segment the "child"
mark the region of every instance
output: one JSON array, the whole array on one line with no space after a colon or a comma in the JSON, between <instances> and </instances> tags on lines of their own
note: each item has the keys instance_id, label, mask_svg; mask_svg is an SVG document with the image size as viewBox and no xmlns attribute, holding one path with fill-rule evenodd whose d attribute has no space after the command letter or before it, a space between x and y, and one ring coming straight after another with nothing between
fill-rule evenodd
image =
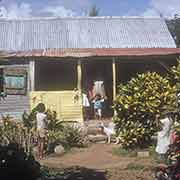
<instances>
[{"instance_id":1,"label":"child","mask_svg":"<svg viewBox=\"0 0 180 180\"><path fill-rule=\"evenodd\" d=\"M100 119L101 121L102 115L102 111L104 99L102 99L100 94L96 94L96 95L93 101L91 102L94 103L94 109L95 119Z\"/></svg>"},{"instance_id":2,"label":"child","mask_svg":"<svg viewBox=\"0 0 180 180\"><path fill-rule=\"evenodd\" d=\"M39 103L37 107L36 121L37 125L38 141L38 155L40 160L43 156L44 147L45 143L46 132L47 116L45 113L45 105L43 103Z\"/></svg>"}]
</instances>

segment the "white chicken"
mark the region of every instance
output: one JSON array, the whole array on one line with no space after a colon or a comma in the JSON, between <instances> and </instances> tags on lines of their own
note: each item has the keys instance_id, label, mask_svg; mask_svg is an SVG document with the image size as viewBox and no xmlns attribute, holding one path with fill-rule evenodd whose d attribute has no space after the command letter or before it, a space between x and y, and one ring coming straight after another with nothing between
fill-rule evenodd
<instances>
[{"instance_id":1,"label":"white chicken","mask_svg":"<svg viewBox=\"0 0 180 180\"><path fill-rule=\"evenodd\" d=\"M109 123L107 127L105 125L104 127L103 121L100 126L101 127L103 131L106 135L108 138L108 143L112 142L111 141L112 134L113 135L115 135L116 134L115 129L115 124L113 122ZM119 142L117 138L116 139L116 143L114 144L118 144Z\"/></svg>"}]
</instances>

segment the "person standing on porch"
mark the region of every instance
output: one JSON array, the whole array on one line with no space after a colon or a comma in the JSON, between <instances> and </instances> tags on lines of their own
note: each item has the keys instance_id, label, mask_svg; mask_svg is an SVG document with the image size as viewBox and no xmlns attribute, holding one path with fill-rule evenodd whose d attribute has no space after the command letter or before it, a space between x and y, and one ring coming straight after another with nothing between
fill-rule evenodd
<instances>
[{"instance_id":1,"label":"person standing on porch","mask_svg":"<svg viewBox=\"0 0 180 180\"><path fill-rule=\"evenodd\" d=\"M83 93L82 95L82 99L83 111L84 118L85 120L89 120L90 118L90 103L88 99L87 94Z\"/></svg>"},{"instance_id":2,"label":"person standing on porch","mask_svg":"<svg viewBox=\"0 0 180 180\"><path fill-rule=\"evenodd\" d=\"M88 84L87 89L88 97L90 101L94 99L95 95L93 91L93 81L89 81Z\"/></svg>"},{"instance_id":3,"label":"person standing on porch","mask_svg":"<svg viewBox=\"0 0 180 180\"><path fill-rule=\"evenodd\" d=\"M93 101L91 102L94 103L94 111L95 119L99 119L100 121L102 118L102 112L104 99L103 97L102 99L100 94L96 94L96 95Z\"/></svg>"},{"instance_id":4,"label":"person standing on porch","mask_svg":"<svg viewBox=\"0 0 180 180\"><path fill-rule=\"evenodd\" d=\"M37 125L38 142L38 153L39 159L42 159L44 151L45 141L47 129L47 115L45 113L45 105L43 103L39 103L37 107L36 121Z\"/></svg>"}]
</instances>

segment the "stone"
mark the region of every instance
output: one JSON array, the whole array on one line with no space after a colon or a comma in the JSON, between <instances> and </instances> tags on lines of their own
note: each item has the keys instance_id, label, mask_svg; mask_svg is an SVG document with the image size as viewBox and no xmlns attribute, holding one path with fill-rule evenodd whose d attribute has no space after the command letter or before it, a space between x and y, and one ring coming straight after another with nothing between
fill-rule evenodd
<instances>
[{"instance_id":1,"label":"stone","mask_svg":"<svg viewBox=\"0 0 180 180\"><path fill-rule=\"evenodd\" d=\"M61 155L65 153L65 150L63 146L61 145L57 145L54 149L55 154L60 155Z\"/></svg>"},{"instance_id":2,"label":"stone","mask_svg":"<svg viewBox=\"0 0 180 180\"><path fill-rule=\"evenodd\" d=\"M103 135L99 135L101 134L97 135L88 135L88 138L90 142L92 142L96 143L102 141L107 141L107 136Z\"/></svg>"},{"instance_id":3,"label":"stone","mask_svg":"<svg viewBox=\"0 0 180 180\"><path fill-rule=\"evenodd\" d=\"M138 152L137 155L139 158L145 158L150 156L150 155L148 151L140 151L142 152Z\"/></svg>"}]
</instances>

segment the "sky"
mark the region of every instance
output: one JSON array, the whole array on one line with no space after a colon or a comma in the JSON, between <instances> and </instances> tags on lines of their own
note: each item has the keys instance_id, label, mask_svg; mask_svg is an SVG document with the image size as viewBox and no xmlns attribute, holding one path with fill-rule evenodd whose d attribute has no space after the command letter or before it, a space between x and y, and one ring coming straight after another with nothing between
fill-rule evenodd
<instances>
[{"instance_id":1,"label":"sky","mask_svg":"<svg viewBox=\"0 0 180 180\"><path fill-rule=\"evenodd\" d=\"M86 16L90 8L94 5L99 9L99 15L102 16L143 16L147 17L158 16L162 15L164 17L168 18L172 18L176 14L180 14L180 0L1 0L0 4L0 8L1 12L0 13L2 18L15 19L21 18L38 17L56 17L79 16Z\"/></svg>"}]
</instances>

